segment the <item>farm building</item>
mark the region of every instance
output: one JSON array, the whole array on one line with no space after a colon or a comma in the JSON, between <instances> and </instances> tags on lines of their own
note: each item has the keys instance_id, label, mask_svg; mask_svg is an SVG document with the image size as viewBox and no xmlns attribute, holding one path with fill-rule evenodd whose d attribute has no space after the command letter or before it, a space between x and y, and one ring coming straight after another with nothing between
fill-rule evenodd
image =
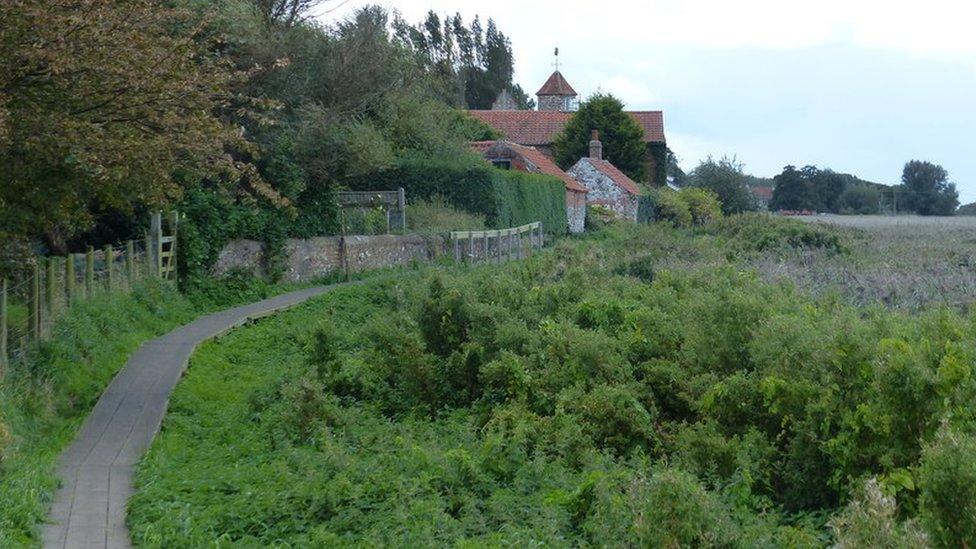
<instances>
[{"instance_id":1,"label":"farm building","mask_svg":"<svg viewBox=\"0 0 976 549\"><path fill-rule=\"evenodd\" d=\"M511 169L533 173L540 173L550 175L560 179L564 182L566 189L566 199L567 217L569 221L569 232L578 234L584 230L586 209L586 199L587 189L561 169L549 158L535 148L521 145L507 141L482 141L471 144L472 148L497 167L504 169Z\"/></svg>"},{"instance_id":2,"label":"farm building","mask_svg":"<svg viewBox=\"0 0 976 549\"><path fill-rule=\"evenodd\" d=\"M491 110L469 110L470 115L495 129L508 141L521 145L534 147L551 159L553 155L553 145L556 136L562 132L566 124L579 104L579 96L563 75L557 69L537 92L538 110L513 110L514 102L503 96L508 93L504 90ZM643 131L646 148L644 162L647 181L656 186L664 186L666 178L665 162L667 149L662 111L627 111Z\"/></svg>"},{"instance_id":3,"label":"farm building","mask_svg":"<svg viewBox=\"0 0 976 549\"><path fill-rule=\"evenodd\" d=\"M587 204L597 204L607 207L623 218L637 221L638 200L641 193L638 184L602 157L602 144L595 130L589 145L589 156L581 159L566 171L570 176L581 184L589 191L587 195Z\"/></svg>"}]
</instances>

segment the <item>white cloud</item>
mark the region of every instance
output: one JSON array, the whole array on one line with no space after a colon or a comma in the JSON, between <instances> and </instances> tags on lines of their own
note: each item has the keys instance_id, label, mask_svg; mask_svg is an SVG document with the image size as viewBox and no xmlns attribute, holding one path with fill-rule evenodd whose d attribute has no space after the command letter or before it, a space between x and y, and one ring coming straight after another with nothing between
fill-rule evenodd
<instances>
[{"instance_id":1,"label":"white cloud","mask_svg":"<svg viewBox=\"0 0 976 549\"><path fill-rule=\"evenodd\" d=\"M577 47L589 44L603 49L608 45L627 46L650 45L688 45L713 48L755 47L785 49L839 42L922 55L976 53L976 35L971 28L976 15L976 4L957 0L930 0L926 2L895 0L737 0L604 0L598 3L568 2L564 0L496 0L490 3L452 0L369 1L352 0L325 18L341 17L366 4L377 3L402 12L411 20L419 20L430 9L442 13L459 11L470 18L475 14L496 19L521 50L542 43L551 45L560 42ZM321 11L335 6L342 0L332 0L322 5Z\"/></svg>"}]
</instances>

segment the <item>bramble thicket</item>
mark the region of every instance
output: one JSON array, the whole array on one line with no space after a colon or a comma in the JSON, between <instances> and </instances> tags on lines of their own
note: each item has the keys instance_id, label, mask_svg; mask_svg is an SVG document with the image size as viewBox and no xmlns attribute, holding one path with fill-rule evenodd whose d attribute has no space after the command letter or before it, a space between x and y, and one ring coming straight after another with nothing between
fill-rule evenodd
<instances>
[{"instance_id":1,"label":"bramble thicket","mask_svg":"<svg viewBox=\"0 0 976 549\"><path fill-rule=\"evenodd\" d=\"M941 306L909 314L875 306L855 308L837 294L814 297L787 282L765 283L746 265L760 256L784 257L800 248L849 255L844 232L749 215L691 229L613 224L582 240L567 240L523 263L470 269L432 269L377 278L230 336L201 350L174 396L166 425L139 473L139 490L130 509L135 541L149 545L195 545L219 538L245 543L416 545L457 544L811 546L827 545L958 546L974 538L976 467L973 411L976 325L973 315ZM675 255L688 260L683 266L666 266Z\"/></svg>"}]
</instances>

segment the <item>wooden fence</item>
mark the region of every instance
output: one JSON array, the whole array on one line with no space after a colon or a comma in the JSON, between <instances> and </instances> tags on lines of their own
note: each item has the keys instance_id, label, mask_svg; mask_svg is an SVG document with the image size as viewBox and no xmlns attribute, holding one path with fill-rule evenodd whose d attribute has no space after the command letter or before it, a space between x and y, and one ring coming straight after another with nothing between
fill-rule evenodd
<instances>
[{"instance_id":1,"label":"wooden fence","mask_svg":"<svg viewBox=\"0 0 976 549\"><path fill-rule=\"evenodd\" d=\"M385 230L385 234L396 232L403 233L406 229L405 192L402 187L393 191L343 191L338 193L337 199L342 227L342 234L374 234ZM372 213L377 213L380 219L374 221ZM376 227L377 224L385 224L385 227Z\"/></svg>"},{"instance_id":2,"label":"wooden fence","mask_svg":"<svg viewBox=\"0 0 976 549\"><path fill-rule=\"evenodd\" d=\"M0 280L0 380L2 380L11 362L23 359L31 345L52 335L56 320L62 316L76 303L93 299L100 295L130 291L136 281L151 277L175 280L177 276L176 257L178 215L174 213L168 221L170 233L165 236L162 214L151 215L150 230L141 241L130 240L119 246L106 246L98 251L89 246L85 253L74 253L64 257L38 257L27 269L28 274L17 281Z\"/></svg>"},{"instance_id":3,"label":"wooden fence","mask_svg":"<svg viewBox=\"0 0 976 549\"><path fill-rule=\"evenodd\" d=\"M518 227L495 230L465 231L455 231L450 233L456 262L474 263L479 262L493 262L500 263L510 260L531 256L534 249L542 249L544 236L541 222L535 222Z\"/></svg>"}]
</instances>

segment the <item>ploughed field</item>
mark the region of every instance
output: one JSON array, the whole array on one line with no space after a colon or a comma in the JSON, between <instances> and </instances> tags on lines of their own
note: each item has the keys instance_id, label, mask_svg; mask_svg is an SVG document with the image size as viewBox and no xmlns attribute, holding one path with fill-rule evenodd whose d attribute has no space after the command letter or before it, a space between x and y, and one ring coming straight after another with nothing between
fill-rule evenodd
<instances>
[{"instance_id":1,"label":"ploughed field","mask_svg":"<svg viewBox=\"0 0 976 549\"><path fill-rule=\"evenodd\" d=\"M527 546L826 546L957 546L976 537L976 423L971 404L976 396L976 320L962 299L921 297L906 290L878 296L871 280L886 268L933 267L948 250L889 263L886 250L923 250L910 239L760 216L742 216L688 231L662 226L609 226L582 239L565 239L527 261L468 269L440 267L385 276L350 286L202 346L174 394L164 428L138 471L138 489L128 519L136 543L149 546L252 545L309 546ZM965 270L953 264L945 271L959 277ZM958 247L972 249L960 233Z\"/></svg>"}]
</instances>

